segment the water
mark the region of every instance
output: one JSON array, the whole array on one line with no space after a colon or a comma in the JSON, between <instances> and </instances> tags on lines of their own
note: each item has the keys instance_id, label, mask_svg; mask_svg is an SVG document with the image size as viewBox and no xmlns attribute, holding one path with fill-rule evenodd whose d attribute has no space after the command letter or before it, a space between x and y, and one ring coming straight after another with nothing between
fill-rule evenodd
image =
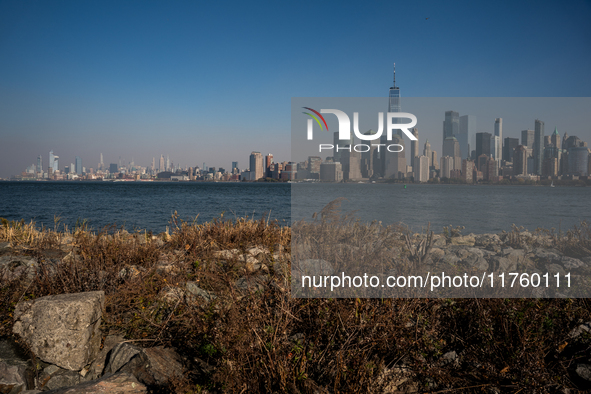
<instances>
[{"instance_id":1,"label":"water","mask_svg":"<svg viewBox=\"0 0 591 394\"><path fill-rule=\"evenodd\" d=\"M342 203L342 212L356 211L355 216L364 221L378 220L385 224L404 223L417 233L429 225L436 232L441 232L444 225L466 226L462 233L498 233L504 230L509 231L512 225L522 226L532 231L539 227L549 229L563 230L571 229L583 219L591 223L591 187L510 186L498 185L444 185L408 184L406 190L403 184L308 184L303 183L292 185L292 220L309 219L313 212L318 212L329 202L338 197L344 196L348 199Z\"/></svg>"},{"instance_id":2,"label":"water","mask_svg":"<svg viewBox=\"0 0 591 394\"><path fill-rule=\"evenodd\" d=\"M10 220L34 220L38 226L44 225L54 228L54 217L60 216L60 223L73 227L78 220L87 220L92 228L98 230L111 225L123 226L130 231L137 229L144 229L156 232L164 231L173 214L177 210L180 219L192 221L196 218L199 223L217 218L223 213L225 218L238 218L247 216L258 220L268 212L271 219L276 219L283 225L289 224L290 214L290 184L272 183L229 183L141 182L0 182L0 216Z\"/></svg>"},{"instance_id":3,"label":"water","mask_svg":"<svg viewBox=\"0 0 591 394\"><path fill-rule=\"evenodd\" d=\"M591 223L591 187L506 186L494 185L428 185L408 184L406 190L402 184L327 184L156 182L0 182L0 216L12 220L33 220L39 225L54 227L54 216L60 216L60 223L74 226L77 220L86 219L91 227L99 230L108 225L125 226L128 230L143 229L159 232L164 231L174 211L178 212L180 218L191 222L196 216L199 223L217 218L223 213L225 218L251 217L257 219L270 212L270 219L276 219L283 225L289 225L292 220L308 219L336 197L345 196L348 200L343 202L342 211L357 210L356 216L364 221L379 220L386 224L402 222L415 231L419 231L430 223L433 230L440 233L446 225L466 226L462 233L497 233L503 230L510 231L512 223L534 231L537 227L570 229L584 219Z\"/></svg>"}]
</instances>

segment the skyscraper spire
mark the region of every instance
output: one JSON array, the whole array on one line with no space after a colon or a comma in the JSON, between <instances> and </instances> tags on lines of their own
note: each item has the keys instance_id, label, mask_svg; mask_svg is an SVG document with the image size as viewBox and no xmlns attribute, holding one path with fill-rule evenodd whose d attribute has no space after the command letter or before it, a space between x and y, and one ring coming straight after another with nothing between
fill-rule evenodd
<instances>
[{"instance_id":1,"label":"skyscraper spire","mask_svg":"<svg viewBox=\"0 0 591 394\"><path fill-rule=\"evenodd\" d=\"M393 63L393 88L396 88L395 75L395 63Z\"/></svg>"}]
</instances>

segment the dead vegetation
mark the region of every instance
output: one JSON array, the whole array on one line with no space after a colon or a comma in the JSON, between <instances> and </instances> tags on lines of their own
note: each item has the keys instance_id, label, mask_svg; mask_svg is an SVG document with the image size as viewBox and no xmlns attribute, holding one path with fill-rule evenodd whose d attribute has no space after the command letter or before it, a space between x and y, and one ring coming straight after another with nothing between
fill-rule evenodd
<instances>
[{"instance_id":1,"label":"dead vegetation","mask_svg":"<svg viewBox=\"0 0 591 394\"><path fill-rule=\"evenodd\" d=\"M170 232L155 236L144 232L130 233L114 227L95 233L82 226L74 229L36 229L34 223L4 221L0 228L0 242L9 242L11 247L0 250L0 255L10 253L35 257L39 264L35 277L29 280L25 274L0 283L0 336L10 336L16 302L52 294L104 290L107 297L102 333L119 333L140 346L173 345L182 356L187 372L170 387L170 392L191 393L209 392L246 393L266 392L287 393L371 393L408 387L424 392L560 392L564 389L585 390L590 386L574 374L574 368L591 357L588 341L576 345L569 333L581 324L591 320L590 305L586 299L358 299L292 298L290 288L291 229L265 220L216 220L203 224L186 223L173 218ZM417 244L396 228L383 228L377 223L365 225L333 216L330 209L320 216L320 226L342 226L343 239L358 239L357 249L381 250L378 246L414 247L396 258L422 259L433 242L430 234ZM590 226L584 224L565 234L555 234L555 247L569 254L589 253L591 238ZM264 251L257 269L249 266L254 247ZM528 240L516 229L507 241L519 244ZM203 291L195 296L184 290L190 282ZM322 231L306 242L326 243Z\"/></svg>"}]
</instances>

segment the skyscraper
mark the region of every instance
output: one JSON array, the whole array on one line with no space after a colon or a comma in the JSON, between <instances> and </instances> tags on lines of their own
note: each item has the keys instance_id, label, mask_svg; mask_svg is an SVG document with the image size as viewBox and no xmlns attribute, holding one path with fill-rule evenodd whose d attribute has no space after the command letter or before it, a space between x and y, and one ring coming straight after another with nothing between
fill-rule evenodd
<instances>
[{"instance_id":1,"label":"skyscraper","mask_svg":"<svg viewBox=\"0 0 591 394\"><path fill-rule=\"evenodd\" d=\"M424 145L423 154L425 156L428 158L428 164L429 168L432 164L433 166L432 159L432 152L430 144L427 139Z\"/></svg>"},{"instance_id":2,"label":"skyscraper","mask_svg":"<svg viewBox=\"0 0 591 394\"><path fill-rule=\"evenodd\" d=\"M512 162L513 158L513 154L515 149L519 144L519 140L518 138L514 138L506 137L504 140L503 151L502 160L504 160L507 162Z\"/></svg>"},{"instance_id":3,"label":"skyscraper","mask_svg":"<svg viewBox=\"0 0 591 394\"><path fill-rule=\"evenodd\" d=\"M544 122L537 119L535 120L534 137L533 155L534 161L534 169L533 173L536 175L542 175L542 170L544 134Z\"/></svg>"},{"instance_id":4,"label":"skyscraper","mask_svg":"<svg viewBox=\"0 0 591 394\"><path fill-rule=\"evenodd\" d=\"M59 164L58 166L59 160L59 156L53 154L53 151L50 151L49 154L49 159L48 168L51 168L53 173L57 172L59 168Z\"/></svg>"},{"instance_id":5,"label":"skyscraper","mask_svg":"<svg viewBox=\"0 0 591 394\"><path fill-rule=\"evenodd\" d=\"M499 166L501 161L502 155L502 118L497 118L495 119L493 140L491 141L491 145L494 149L494 153L491 155L496 162L497 166Z\"/></svg>"},{"instance_id":6,"label":"skyscraper","mask_svg":"<svg viewBox=\"0 0 591 394\"><path fill-rule=\"evenodd\" d=\"M42 157L40 154L37 159L37 167L36 169L37 173L43 173L42 158Z\"/></svg>"},{"instance_id":7,"label":"skyscraper","mask_svg":"<svg viewBox=\"0 0 591 394\"><path fill-rule=\"evenodd\" d=\"M393 77L393 86L389 90L389 101L388 112L401 112L400 97L400 92L399 87L396 86L395 77L395 64L394 62ZM396 133L402 137L402 131L398 129Z\"/></svg>"},{"instance_id":8,"label":"skyscraper","mask_svg":"<svg viewBox=\"0 0 591 394\"><path fill-rule=\"evenodd\" d=\"M400 174L406 174L405 145L401 130L398 128L392 136L392 141L387 141L387 135L382 135L379 142L385 145L390 144L398 144L402 146L402 149L398 152L391 152L384 150L380 151L380 159L383 170L382 177L389 178L398 178ZM401 112L400 93L400 89L396 86L395 77L395 64L394 62L393 79L393 85L389 90L389 99L388 112ZM396 119L392 120L396 123Z\"/></svg>"},{"instance_id":9,"label":"skyscraper","mask_svg":"<svg viewBox=\"0 0 591 394\"><path fill-rule=\"evenodd\" d=\"M159 172L163 172L167 169L165 169L165 164L163 155L161 153L161 156L159 162Z\"/></svg>"},{"instance_id":10,"label":"skyscraper","mask_svg":"<svg viewBox=\"0 0 591 394\"><path fill-rule=\"evenodd\" d=\"M415 158L419 156L419 151L418 132L418 128L414 127L411 131L412 133L417 139L416 141L412 140L411 143L411 152L410 157L412 165L414 165L415 159Z\"/></svg>"},{"instance_id":11,"label":"skyscraper","mask_svg":"<svg viewBox=\"0 0 591 394\"><path fill-rule=\"evenodd\" d=\"M76 156L75 161L75 173L79 175L83 174L82 173L82 162L80 157L78 156Z\"/></svg>"},{"instance_id":12,"label":"skyscraper","mask_svg":"<svg viewBox=\"0 0 591 394\"><path fill-rule=\"evenodd\" d=\"M534 131L532 130L522 130L521 135L521 145L522 145L526 148L532 149L533 147L534 135Z\"/></svg>"},{"instance_id":13,"label":"skyscraper","mask_svg":"<svg viewBox=\"0 0 591 394\"><path fill-rule=\"evenodd\" d=\"M264 176L264 172L263 157L261 153L253 151L250 156L250 180L258 180Z\"/></svg>"},{"instance_id":14,"label":"skyscraper","mask_svg":"<svg viewBox=\"0 0 591 394\"><path fill-rule=\"evenodd\" d=\"M273 157L273 156L270 152L266 157L265 155L264 173L264 177L271 177L272 167L273 162L274 164Z\"/></svg>"},{"instance_id":15,"label":"skyscraper","mask_svg":"<svg viewBox=\"0 0 591 394\"><path fill-rule=\"evenodd\" d=\"M483 154L489 156L490 156L491 152L490 146L491 138L492 137L491 133L483 132L479 132L481 133L476 133L476 144L475 148L476 152L476 156L477 158ZM477 169L480 170L480 168Z\"/></svg>"},{"instance_id":16,"label":"skyscraper","mask_svg":"<svg viewBox=\"0 0 591 394\"><path fill-rule=\"evenodd\" d=\"M444 139L442 155L451 157L453 164L451 169L461 170L461 160L459 143L455 137L451 136Z\"/></svg>"},{"instance_id":17,"label":"skyscraper","mask_svg":"<svg viewBox=\"0 0 591 394\"><path fill-rule=\"evenodd\" d=\"M476 117L472 115L464 115L459 118L459 133L456 137L460 146L460 153L462 158L469 158L471 153L471 147L474 147L475 143L473 140L475 138L476 128Z\"/></svg>"},{"instance_id":18,"label":"skyscraper","mask_svg":"<svg viewBox=\"0 0 591 394\"><path fill-rule=\"evenodd\" d=\"M456 137L459 133L459 124L460 126L459 117L459 113L454 111L445 111L445 119L443 122L443 140L449 137Z\"/></svg>"},{"instance_id":19,"label":"skyscraper","mask_svg":"<svg viewBox=\"0 0 591 394\"><path fill-rule=\"evenodd\" d=\"M513 160L513 175L525 175L528 173L527 168L527 148L523 145L519 145L514 149Z\"/></svg>"}]
</instances>

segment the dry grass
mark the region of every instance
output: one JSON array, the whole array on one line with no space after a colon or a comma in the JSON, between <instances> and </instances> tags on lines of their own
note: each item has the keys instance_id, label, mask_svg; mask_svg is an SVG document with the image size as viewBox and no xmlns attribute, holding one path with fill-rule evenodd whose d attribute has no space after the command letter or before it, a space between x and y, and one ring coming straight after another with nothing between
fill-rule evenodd
<instances>
[{"instance_id":1,"label":"dry grass","mask_svg":"<svg viewBox=\"0 0 591 394\"><path fill-rule=\"evenodd\" d=\"M54 294L104 290L108 298L102 328L104 333L121 333L141 346L166 345L176 347L183 357L188 371L184 379L176 381L168 390L175 392L218 392L363 393L380 392L386 382L380 379L382 369L404 366L413 371L419 390L425 392L484 392L487 387L496 387L508 392L556 392L564 388L588 389L571 374L575 365L591 357L589 348L570 348L568 333L583 322L591 320L589 304L586 299L312 299L292 298L290 290L289 266L268 256L283 249L290 253L292 231L273 222L243 219L229 221L222 218L203 224L180 222L173 217L170 234L128 233L113 227L94 234L83 227L75 229L36 229L34 223L4 223L0 228L0 241L10 241L15 252L36 257L41 266L32 282L23 278L3 282L0 286L0 336L11 336L12 314L17 301ZM404 233L396 228L383 228L375 224L367 226L337 217L326 211L319 223L326 226L340 225L346 239L360 239L359 248L397 247L401 250L399 258L411 263L412 253L405 249ZM556 236L557 248L577 254L589 249L590 233L588 226L583 225L560 237ZM169 289L180 288L189 281L198 283L201 288L218 296L210 302L183 297L167 302L162 295ZM265 247L271 252L264 260L270 274L263 279L251 272L241 258L253 246ZM249 293L240 290L236 284L240 278L265 281L260 289ZM215 257L215 251L239 249L238 257L222 259ZM444 363L442 356L452 350L459 355L459 363ZM320 231L314 241L322 244L327 233ZM509 240L520 242L515 233Z\"/></svg>"}]
</instances>

